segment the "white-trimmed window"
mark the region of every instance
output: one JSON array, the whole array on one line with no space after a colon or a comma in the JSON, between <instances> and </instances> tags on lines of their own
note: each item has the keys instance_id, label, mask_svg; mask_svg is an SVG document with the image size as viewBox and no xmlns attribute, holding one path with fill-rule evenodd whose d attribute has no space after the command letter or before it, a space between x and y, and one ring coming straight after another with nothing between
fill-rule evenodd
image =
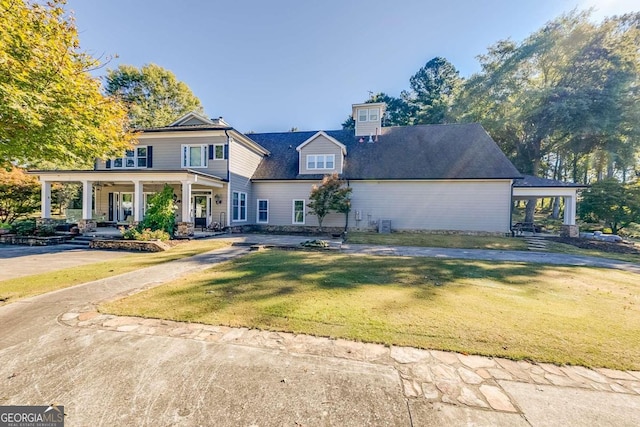
<instances>
[{"instance_id":1,"label":"white-trimmed window","mask_svg":"<svg viewBox=\"0 0 640 427\"><path fill-rule=\"evenodd\" d=\"M112 168L147 168L147 146L138 146L131 150L127 150L124 157L112 159L114 160L111 162Z\"/></svg>"},{"instance_id":2,"label":"white-trimmed window","mask_svg":"<svg viewBox=\"0 0 640 427\"><path fill-rule=\"evenodd\" d=\"M207 159L208 155L207 150L207 145L182 145L182 168L203 168L207 167Z\"/></svg>"},{"instance_id":3,"label":"white-trimmed window","mask_svg":"<svg viewBox=\"0 0 640 427\"><path fill-rule=\"evenodd\" d=\"M256 222L259 223L268 223L269 221L269 201L266 199L258 199L257 202L257 211Z\"/></svg>"},{"instance_id":4,"label":"white-trimmed window","mask_svg":"<svg viewBox=\"0 0 640 427\"><path fill-rule=\"evenodd\" d=\"M292 224L305 224L305 200L293 200L292 207Z\"/></svg>"},{"instance_id":5,"label":"white-trimmed window","mask_svg":"<svg viewBox=\"0 0 640 427\"><path fill-rule=\"evenodd\" d=\"M216 160L224 160L224 145L222 144L215 144L213 148L213 159Z\"/></svg>"},{"instance_id":6,"label":"white-trimmed window","mask_svg":"<svg viewBox=\"0 0 640 427\"><path fill-rule=\"evenodd\" d=\"M232 221L247 221L247 193L234 191L232 194Z\"/></svg>"},{"instance_id":7,"label":"white-trimmed window","mask_svg":"<svg viewBox=\"0 0 640 427\"><path fill-rule=\"evenodd\" d=\"M380 108L363 108L358 110L358 122L377 122L380 118Z\"/></svg>"},{"instance_id":8,"label":"white-trimmed window","mask_svg":"<svg viewBox=\"0 0 640 427\"><path fill-rule=\"evenodd\" d=\"M320 169L324 170L331 169L335 168L335 154L326 155L306 155L307 163L307 169L309 170Z\"/></svg>"}]
</instances>

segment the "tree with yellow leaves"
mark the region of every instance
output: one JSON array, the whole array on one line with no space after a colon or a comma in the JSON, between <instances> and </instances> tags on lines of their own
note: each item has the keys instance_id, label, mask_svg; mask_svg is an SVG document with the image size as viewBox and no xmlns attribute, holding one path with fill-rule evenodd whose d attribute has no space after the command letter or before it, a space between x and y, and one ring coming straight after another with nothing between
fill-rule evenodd
<instances>
[{"instance_id":1,"label":"tree with yellow leaves","mask_svg":"<svg viewBox=\"0 0 640 427\"><path fill-rule=\"evenodd\" d=\"M99 80L88 73L100 65L98 61L80 50L77 31L73 19L68 16L63 7L66 0L51 0L45 3L32 0L0 0L0 166L5 167L13 163L25 166L34 166L47 162L57 165L91 165L95 158L115 157L122 154L133 142L135 136L127 132L128 125L126 108L119 102L102 94Z\"/></svg>"}]
</instances>

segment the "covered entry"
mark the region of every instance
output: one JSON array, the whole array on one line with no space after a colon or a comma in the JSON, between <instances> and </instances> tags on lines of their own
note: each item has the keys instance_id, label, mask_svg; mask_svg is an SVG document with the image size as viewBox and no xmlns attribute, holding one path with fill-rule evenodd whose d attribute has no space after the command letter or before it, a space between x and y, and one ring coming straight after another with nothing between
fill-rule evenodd
<instances>
[{"instance_id":1,"label":"covered entry","mask_svg":"<svg viewBox=\"0 0 640 427\"><path fill-rule=\"evenodd\" d=\"M576 216L577 196L579 191L588 187L587 185L571 183L527 175L521 180L514 181L512 196L513 200L524 200L532 198L549 198L562 197L564 200L563 224L561 234L570 237L578 237L579 233L578 227L576 224Z\"/></svg>"},{"instance_id":2,"label":"covered entry","mask_svg":"<svg viewBox=\"0 0 640 427\"><path fill-rule=\"evenodd\" d=\"M41 218L46 219L51 218L51 183L56 182L81 182L83 190L82 197L83 202L82 219L78 225L81 232L94 230L98 222L125 222L136 223L142 220L148 195L160 191L166 183L174 188L174 200L178 208L177 216L178 229L192 232L195 218L204 218L205 226L209 225L213 213L211 200L217 196L213 193L217 193L221 212L228 208L220 196L227 187L227 183L219 177L191 170L177 171L160 171L134 170L126 171L108 170L106 171L34 171L30 173L38 176L42 186L42 205Z\"/></svg>"}]
</instances>

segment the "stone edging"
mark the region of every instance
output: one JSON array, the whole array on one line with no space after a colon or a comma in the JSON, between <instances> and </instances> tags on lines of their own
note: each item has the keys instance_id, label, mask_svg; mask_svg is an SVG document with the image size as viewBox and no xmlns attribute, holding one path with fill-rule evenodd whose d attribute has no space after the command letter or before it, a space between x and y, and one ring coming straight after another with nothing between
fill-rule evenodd
<instances>
[{"instance_id":1,"label":"stone edging","mask_svg":"<svg viewBox=\"0 0 640 427\"><path fill-rule=\"evenodd\" d=\"M405 397L512 413L520 413L518 407L500 385L501 380L629 394L640 395L640 371L622 371L607 369L590 369L578 366L566 366L469 355L449 352L357 342L298 334L177 322L173 321L101 314L94 311L64 313L58 320L68 326L90 328L130 333L190 339L215 343L224 343L277 350L300 354L333 357L393 366L399 374Z\"/></svg>"}]
</instances>

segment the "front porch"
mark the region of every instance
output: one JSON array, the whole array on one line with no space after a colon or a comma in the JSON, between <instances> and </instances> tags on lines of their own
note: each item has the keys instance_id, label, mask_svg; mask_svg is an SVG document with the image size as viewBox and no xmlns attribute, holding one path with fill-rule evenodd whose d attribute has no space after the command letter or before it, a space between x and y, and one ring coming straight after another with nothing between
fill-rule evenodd
<instances>
[{"instance_id":1,"label":"front porch","mask_svg":"<svg viewBox=\"0 0 640 427\"><path fill-rule=\"evenodd\" d=\"M136 224L142 220L149 203L150 196L162 190L165 185L170 185L174 191L174 201L176 208L177 237L193 236L197 227L203 233L209 229L220 230L227 226L228 210L228 184L221 178L191 170L150 172L134 170L135 171L36 171L42 185L41 218L45 221L51 218L51 184L55 182L78 182L82 184L82 209L81 218L77 221L79 230L83 234L98 232L98 225L102 225L100 232L109 234L109 226L119 234L118 226L127 226Z\"/></svg>"}]
</instances>

